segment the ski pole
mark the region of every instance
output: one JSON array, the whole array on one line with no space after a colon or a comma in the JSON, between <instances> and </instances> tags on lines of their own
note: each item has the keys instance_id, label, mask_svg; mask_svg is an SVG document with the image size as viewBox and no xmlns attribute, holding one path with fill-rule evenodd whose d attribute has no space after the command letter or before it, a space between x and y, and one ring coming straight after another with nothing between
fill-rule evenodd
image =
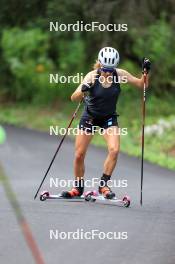
<instances>
[{"instance_id":1,"label":"ski pole","mask_svg":"<svg viewBox=\"0 0 175 264\"><path fill-rule=\"evenodd\" d=\"M44 176L38 189L37 190L36 194L35 194L34 198L35 200L37 196L47 176L55 159L63 143L65 138L66 138L68 131L72 123L75 118L82 103L84 99L84 96L79 103L75 111L72 116L72 117L66 130L66 132L64 136L62 138L59 145L58 146L54 155L46 172Z\"/></svg>"},{"instance_id":2,"label":"ski pole","mask_svg":"<svg viewBox=\"0 0 175 264\"><path fill-rule=\"evenodd\" d=\"M144 70L144 75L143 73L144 79L143 93L142 102L142 136L141 153L141 182L140 199L140 204L142 207L143 197L143 170L144 154L144 136L145 120L145 112L146 96L146 79L147 73L145 69Z\"/></svg>"},{"instance_id":3,"label":"ski pole","mask_svg":"<svg viewBox=\"0 0 175 264\"><path fill-rule=\"evenodd\" d=\"M44 264L45 262L40 251L36 242L33 236L32 232L28 223L26 219L23 214L22 210L18 201L16 195L13 190L11 186L11 184L8 178L5 174L0 164L0 180L2 180L2 183L7 197L13 209L16 216L17 220L25 239L28 246L31 251L32 254L36 264Z\"/></svg>"}]
</instances>

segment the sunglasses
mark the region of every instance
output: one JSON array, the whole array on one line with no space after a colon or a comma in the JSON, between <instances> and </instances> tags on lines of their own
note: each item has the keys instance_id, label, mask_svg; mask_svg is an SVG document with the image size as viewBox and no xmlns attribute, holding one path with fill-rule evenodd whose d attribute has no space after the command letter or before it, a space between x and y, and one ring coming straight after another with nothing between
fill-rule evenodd
<instances>
[{"instance_id":1,"label":"sunglasses","mask_svg":"<svg viewBox=\"0 0 175 264\"><path fill-rule=\"evenodd\" d=\"M99 69L102 69L100 70L106 73L107 72L113 73L115 70L114 68L107 68L103 67Z\"/></svg>"}]
</instances>

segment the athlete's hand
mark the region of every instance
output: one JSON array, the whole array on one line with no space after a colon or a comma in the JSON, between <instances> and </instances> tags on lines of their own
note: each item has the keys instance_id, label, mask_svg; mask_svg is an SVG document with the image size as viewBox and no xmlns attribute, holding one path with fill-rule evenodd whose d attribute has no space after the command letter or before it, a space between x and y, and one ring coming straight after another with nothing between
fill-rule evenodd
<instances>
[{"instance_id":1,"label":"athlete's hand","mask_svg":"<svg viewBox=\"0 0 175 264\"><path fill-rule=\"evenodd\" d=\"M149 59L144 57L142 61L142 72L143 74L146 70L147 75L148 74L151 68L151 63Z\"/></svg>"},{"instance_id":2,"label":"athlete's hand","mask_svg":"<svg viewBox=\"0 0 175 264\"><path fill-rule=\"evenodd\" d=\"M87 84L83 84L81 88L81 91L84 93L89 92L92 85L91 83L85 83Z\"/></svg>"}]
</instances>

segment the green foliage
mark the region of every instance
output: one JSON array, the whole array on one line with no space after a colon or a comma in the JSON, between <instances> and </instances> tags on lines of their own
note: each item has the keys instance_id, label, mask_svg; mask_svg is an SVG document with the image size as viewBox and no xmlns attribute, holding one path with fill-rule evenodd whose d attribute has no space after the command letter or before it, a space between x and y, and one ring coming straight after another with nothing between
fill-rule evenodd
<instances>
[{"instance_id":1,"label":"green foliage","mask_svg":"<svg viewBox=\"0 0 175 264\"><path fill-rule=\"evenodd\" d=\"M84 64L85 56L84 43L79 34L75 34L72 39L73 40L69 41L66 39L62 38L57 42L58 56L56 61L56 65L58 65L58 69L54 72L60 75L58 77L65 76L68 80L69 76L73 76L77 75L78 72L80 76L84 71ZM61 81L57 84L51 84L52 89L57 90L57 92L59 96L59 98L63 98L65 100L69 100L71 94L79 84L69 80L66 83L62 83Z\"/></svg>"},{"instance_id":2,"label":"green foliage","mask_svg":"<svg viewBox=\"0 0 175 264\"><path fill-rule=\"evenodd\" d=\"M22 30L18 28L14 28L12 29L4 30L2 37L2 47L4 59L8 66L11 76L11 87L10 92L8 89L8 95L18 101L31 101L41 103L45 103L53 101L60 97L63 98L69 98L72 91L77 85L72 83L57 84L51 85L49 83L49 73L59 73L59 76L63 75L65 76L74 75L78 72L82 73L84 69L84 61L85 55L83 42L79 35L75 35L71 42L66 41L63 39L57 42L58 56L55 60L56 64L48 57L49 43L49 34L45 33L39 29ZM60 65L57 71L56 69L56 65Z\"/></svg>"},{"instance_id":3,"label":"green foliage","mask_svg":"<svg viewBox=\"0 0 175 264\"><path fill-rule=\"evenodd\" d=\"M63 74L68 73L69 73L73 74L84 70L85 54L84 43L80 36L80 34L75 34L72 40L71 41L65 40L63 37L59 42L58 40L59 58L59 65L60 70Z\"/></svg>"},{"instance_id":4,"label":"green foliage","mask_svg":"<svg viewBox=\"0 0 175 264\"><path fill-rule=\"evenodd\" d=\"M48 47L48 43L49 39L47 34L38 29L22 30L18 28L14 28L12 29L4 30L1 44L3 52L4 59L8 66L12 77L11 82L11 87L10 94L15 100L28 101L36 101L39 94L40 99L46 102L49 98L48 80L49 72L53 69L53 65L51 60L49 60L47 53Z\"/></svg>"},{"instance_id":5,"label":"green foliage","mask_svg":"<svg viewBox=\"0 0 175 264\"><path fill-rule=\"evenodd\" d=\"M42 33L40 29L22 30L18 28L14 28L10 30L5 30L3 33L2 41L2 45L4 49L4 55L8 58L18 57L22 62L30 57L34 58L42 56L46 52L48 47L48 42L47 44L48 37L47 35Z\"/></svg>"},{"instance_id":6,"label":"green foliage","mask_svg":"<svg viewBox=\"0 0 175 264\"><path fill-rule=\"evenodd\" d=\"M122 63L121 67L138 76L140 75L141 69L141 58L145 56L149 57L153 64L151 72L151 85L152 89L158 96L162 96L166 93L174 94L175 80L174 82L175 49L174 20L172 19L174 11L173 1L169 0L163 6L160 0L155 2L143 1L136 2L135 0L128 1L114 1L107 3L103 0L92 1L60 0L59 5L56 0L47 1L33 0L19 1L19 3L7 3L3 0L1 4L1 8L0 21L2 26L0 30L0 39L1 43L0 56L2 63L0 67L2 77L0 81L0 94L5 94L12 100L24 101L47 102L56 100L60 97L64 99L69 98L72 90L76 88L77 84L69 84L49 85L49 73L59 73L59 75L73 75L78 72L85 73L89 71L92 62L97 56L98 50L103 46L107 45L116 47L121 53L122 57ZM105 24L112 23L128 23L128 32L102 32L98 31L92 32L49 32L49 21L64 23L74 23L78 20L87 23L94 21L98 21ZM128 86L125 88L133 94L133 90Z\"/></svg>"},{"instance_id":7,"label":"green foliage","mask_svg":"<svg viewBox=\"0 0 175 264\"><path fill-rule=\"evenodd\" d=\"M175 82L173 81L174 77L175 57L175 44L174 46L175 39L174 30L171 25L166 22L163 17L159 20L157 20L155 24L151 25L143 30L143 32L137 40L138 41L134 41L133 51L137 56L141 58L144 56L146 56L150 58L153 64L152 68L152 72L151 85L158 95L167 93L171 87L172 93L175 87ZM138 36L137 30L133 30L132 33L133 33L132 38Z\"/></svg>"}]
</instances>

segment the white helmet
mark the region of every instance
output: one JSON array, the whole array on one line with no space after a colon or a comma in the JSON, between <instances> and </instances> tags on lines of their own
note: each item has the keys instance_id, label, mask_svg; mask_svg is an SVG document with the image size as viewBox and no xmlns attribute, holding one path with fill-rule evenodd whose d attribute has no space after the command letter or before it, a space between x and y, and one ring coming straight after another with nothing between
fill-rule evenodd
<instances>
[{"instance_id":1,"label":"white helmet","mask_svg":"<svg viewBox=\"0 0 175 264\"><path fill-rule=\"evenodd\" d=\"M98 57L99 62L103 65L102 66L109 68L113 68L116 67L119 63L119 54L117 50L111 47L106 47L102 48L99 52Z\"/></svg>"}]
</instances>

